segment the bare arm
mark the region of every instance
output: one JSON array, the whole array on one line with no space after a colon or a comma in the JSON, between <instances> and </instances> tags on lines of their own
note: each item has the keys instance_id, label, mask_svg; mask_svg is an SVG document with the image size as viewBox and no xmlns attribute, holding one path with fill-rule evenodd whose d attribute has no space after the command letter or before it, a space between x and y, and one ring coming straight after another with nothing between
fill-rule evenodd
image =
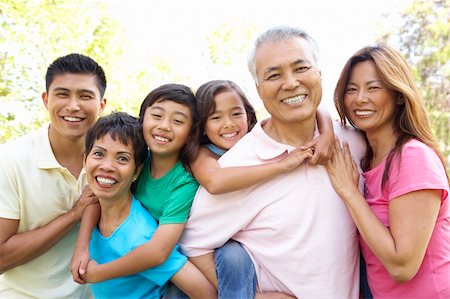
<instances>
[{"instance_id":1,"label":"bare arm","mask_svg":"<svg viewBox=\"0 0 450 299\"><path fill-rule=\"evenodd\" d=\"M87 265L90 259L89 248L90 239L92 232L99 221L100 217L100 204L96 203L91 205L86 208L83 214L81 222L80 228L71 262L70 270L74 281L81 284L85 283L80 276L86 272Z\"/></svg>"},{"instance_id":2,"label":"bare arm","mask_svg":"<svg viewBox=\"0 0 450 299\"><path fill-rule=\"evenodd\" d=\"M348 145L344 145L344 153L343 155L338 141L334 150L332 161L327 166L330 178L337 192L344 201L360 233L365 241L390 274L393 279L398 282L406 282L415 276L422 262L435 225L440 205L440 190L423 190L411 192L391 200L389 207L389 214L390 228L385 227L374 214L357 188L357 175L356 166L351 157Z\"/></svg>"},{"instance_id":3,"label":"bare arm","mask_svg":"<svg viewBox=\"0 0 450 299\"><path fill-rule=\"evenodd\" d=\"M217 298L217 292L215 287L211 283L203 274L199 269L188 260L184 266L171 278L171 282L173 283L190 298Z\"/></svg>"},{"instance_id":4,"label":"bare arm","mask_svg":"<svg viewBox=\"0 0 450 299\"><path fill-rule=\"evenodd\" d=\"M194 257L190 257L189 259L206 277L213 285L217 290L218 286L218 281L216 273L214 252L213 252L199 256Z\"/></svg>"},{"instance_id":5,"label":"bare arm","mask_svg":"<svg viewBox=\"0 0 450 299\"><path fill-rule=\"evenodd\" d=\"M179 239L184 228L184 224L161 224L156 230L150 241L136 248L124 256L111 262L100 265L93 263L89 263L87 269L86 274L80 276L85 282L94 283L114 278L131 275L162 264L164 263L174 248Z\"/></svg>"},{"instance_id":6,"label":"bare arm","mask_svg":"<svg viewBox=\"0 0 450 299\"><path fill-rule=\"evenodd\" d=\"M333 123L329 113L326 109L319 107L316 113L318 128L320 135L315 138L310 142L303 146L303 148L307 148L314 147L314 153L312 157L309 162L314 165L319 164L323 165L331 158L334 142L335 137L333 127Z\"/></svg>"},{"instance_id":7,"label":"bare arm","mask_svg":"<svg viewBox=\"0 0 450 299\"><path fill-rule=\"evenodd\" d=\"M312 150L308 148L304 149L296 149L290 153L280 161L259 165L252 166L232 167L227 167L221 168L217 161L217 157L210 150L205 147L201 147L197 158L190 164L195 177L200 184L211 194L221 194L245 188L271 178L282 173L288 172L294 169L306 159L311 158L312 154Z\"/></svg>"},{"instance_id":8,"label":"bare arm","mask_svg":"<svg viewBox=\"0 0 450 299\"><path fill-rule=\"evenodd\" d=\"M97 200L90 190L85 188L80 198L70 210L51 221L47 224L43 226L29 231L18 233L19 220L0 218L0 273L24 264L38 257L46 252L51 248L69 232L80 220L83 212L86 206L97 201Z\"/></svg>"}]
</instances>

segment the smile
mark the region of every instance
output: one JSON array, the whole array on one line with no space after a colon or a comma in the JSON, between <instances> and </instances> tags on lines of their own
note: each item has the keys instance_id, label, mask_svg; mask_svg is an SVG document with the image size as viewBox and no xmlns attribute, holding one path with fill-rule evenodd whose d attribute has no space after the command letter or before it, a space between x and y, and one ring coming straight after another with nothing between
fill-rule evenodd
<instances>
[{"instance_id":1,"label":"smile","mask_svg":"<svg viewBox=\"0 0 450 299\"><path fill-rule=\"evenodd\" d=\"M84 119L78 117L68 116L63 116L63 119L69 122L80 122Z\"/></svg>"},{"instance_id":2,"label":"smile","mask_svg":"<svg viewBox=\"0 0 450 299\"><path fill-rule=\"evenodd\" d=\"M285 104L292 105L290 104L295 104L303 102L306 98L307 95L303 94L305 95L299 95L292 97L284 99L281 102Z\"/></svg>"},{"instance_id":3,"label":"smile","mask_svg":"<svg viewBox=\"0 0 450 299\"><path fill-rule=\"evenodd\" d=\"M228 139L228 138L232 138L238 135L238 132L233 132L235 133L229 133L220 135L223 136L221 137Z\"/></svg>"},{"instance_id":4,"label":"smile","mask_svg":"<svg viewBox=\"0 0 450 299\"><path fill-rule=\"evenodd\" d=\"M116 180L102 177L98 177L97 175L96 180L97 182L101 184L108 185L113 185L118 182Z\"/></svg>"},{"instance_id":5,"label":"smile","mask_svg":"<svg viewBox=\"0 0 450 299\"><path fill-rule=\"evenodd\" d=\"M354 111L355 115L360 116L367 116L371 115L375 113L375 111L371 110L356 110Z\"/></svg>"},{"instance_id":6,"label":"smile","mask_svg":"<svg viewBox=\"0 0 450 299\"><path fill-rule=\"evenodd\" d=\"M157 135L153 135L153 137L156 141L163 142L169 142L170 140L166 137L161 136Z\"/></svg>"}]
</instances>

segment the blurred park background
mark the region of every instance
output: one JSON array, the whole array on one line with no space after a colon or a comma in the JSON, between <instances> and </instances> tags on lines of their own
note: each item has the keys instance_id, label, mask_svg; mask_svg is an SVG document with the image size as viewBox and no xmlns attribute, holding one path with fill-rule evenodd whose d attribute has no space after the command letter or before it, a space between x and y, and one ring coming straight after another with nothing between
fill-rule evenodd
<instances>
[{"instance_id":1,"label":"blurred park background","mask_svg":"<svg viewBox=\"0 0 450 299\"><path fill-rule=\"evenodd\" d=\"M323 103L336 118L332 97L334 85L347 58L363 46L384 41L397 48L407 57L423 95L434 131L446 156L450 156L450 0L364 0L306 1L302 0L180 1L142 1L42 0L0 0L0 143L35 129L48 121L41 98L45 86L44 77L47 66L56 58L74 52L86 54L98 61L105 69L108 81L106 96L108 100L107 110L121 110L136 115L141 102L150 90L164 83L173 82L183 83L195 89L204 82L213 79L231 79L243 88L258 111L259 119L265 117L265 111L258 99L251 77L246 68L247 51L259 32L275 25L291 25L304 28L316 39L321 49L320 66L322 70L324 89Z\"/></svg>"}]
</instances>

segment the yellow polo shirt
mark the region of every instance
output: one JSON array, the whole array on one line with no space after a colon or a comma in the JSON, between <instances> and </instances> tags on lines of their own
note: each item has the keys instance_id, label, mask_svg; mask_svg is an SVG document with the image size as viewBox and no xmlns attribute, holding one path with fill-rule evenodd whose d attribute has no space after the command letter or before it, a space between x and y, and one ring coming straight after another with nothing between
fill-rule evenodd
<instances>
[{"instance_id":1,"label":"yellow polo shirt","mask_svg":"<svg viewBox=\"0 0 450 299\"><path fill-rule=\"evenodd\" d=\"M70 210L75 202L79 197L86 182L84 171L80 174L78 180L65 168L58 163L51 148L48 136L48 126L35 132L6 143L0 146L0 217L19 220L18 232L25 232L43 226L58 216ZM62 239L44 254L29 262L7 271L0 276L0 298L88 298L90 293L86 285L79 285L73 282L69 269L70 261L79 227L78 225Z\"/></svg>"}]
</instances>

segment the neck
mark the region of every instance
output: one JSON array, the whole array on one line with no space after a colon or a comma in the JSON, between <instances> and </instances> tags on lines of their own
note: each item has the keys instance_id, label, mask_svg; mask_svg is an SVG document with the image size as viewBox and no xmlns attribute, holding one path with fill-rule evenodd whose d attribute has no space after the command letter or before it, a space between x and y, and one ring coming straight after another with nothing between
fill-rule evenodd
<instances>
[{"instance_id":1,"label":"neck","mask_svg":"<svg viewBox=\"0 0 450 299\"><path fill-rule=\"evenodd\" d=\"M305 120L301 122L293 123L284 123L271 118L263 125L263 129L270 137L278 142L296 147L300 147L313 139L314 135L315 125L315 117L309 120Z\"/></svg>"},{"instance_id":2,"label":"neck","mask_svg":"<svg viewBox=\"0 0 450 299\"><path fill-rule=\"evenodd\" d=\"M162 156L152 155L151 158L151 163L150 172L152 177L156 179L163 177L166 174L174 167L179 160L179 156Z\"/></svg>"},{"instance_id":3,"label":"neck","mask_svg":"<svg viewBox=\"0 0 450 299\"><path fill-rule=\"evenodd\" d=\"M114 199L110 198L106 199L99 198L101 209L101 215L98 227L103 236L107 236L111 235L118 226L128 217L130 210L132 198L131 191L120 198Z\"/></svg>"},{"instance_id":4,"label":"neck","mask_svg":"<svg viewBox=\"0 0 450 299\"><path fill-rule=\"evenodd\" d=\"M377 166L389 153L395 146L397 139L397 135L391 127L390 129L371 133L372 132L366 132L367 137L368 141L373 153L373 155L371 164L371 168Z\"/></svg>"},{"instance_id":5,"label":"neck","mask_svg":"<svg viewBox=\"0 0 450 299\"><path fill-rule=\"evenodd\" d=\"M51 147L55 157L59 164L69 170L76 179L79 175L83 166L83 160L85 149L85 136L78 138L69 138L62 136L55 130L50 126L48 134Z\"/></svg>"}]
</instances>

